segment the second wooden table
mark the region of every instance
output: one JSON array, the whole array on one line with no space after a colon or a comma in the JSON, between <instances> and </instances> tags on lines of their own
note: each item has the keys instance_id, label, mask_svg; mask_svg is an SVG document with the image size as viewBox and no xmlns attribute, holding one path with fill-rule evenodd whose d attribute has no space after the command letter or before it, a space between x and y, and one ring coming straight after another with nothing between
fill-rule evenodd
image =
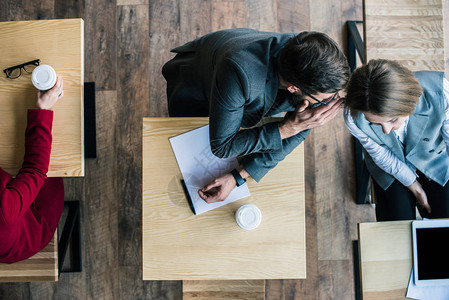
<instances>
[{"instance_id":1,"label":"second wooden table","mask_svg":"<svg viewBox=\"0 0 449 300\"><path fill-rule=\"evenodd\" d=\"M190 209L181 185L182 178L169 142L168 138L202 126L208 123L208 118L145 118L143 122L143 280L265 279L297 279L306 277L304 161L304 149L302 144L258 183L248 180L251 196L194 217ZM235 221L234 212L245 203L252 203L258 206L262 213L262 222L256 230L248 231L239 228Z\"/></svg>"}]
</instances>

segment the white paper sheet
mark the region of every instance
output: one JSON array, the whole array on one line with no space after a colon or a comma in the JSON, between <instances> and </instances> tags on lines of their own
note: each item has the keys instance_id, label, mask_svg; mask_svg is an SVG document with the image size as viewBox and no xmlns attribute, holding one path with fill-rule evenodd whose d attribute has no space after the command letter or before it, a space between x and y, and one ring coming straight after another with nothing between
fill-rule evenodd
<instances>
[{"instance_id":1,"label":"white paper sheet","mask_svg":"<svg viewBox=\"0 0 449 300\"><path fill-rule=\"evenodd\" d=\"M406 294L406 297L414 299L425 300L445 300L449 299L449 286L439 285L441 286L416 286L414 282L414 273L412 268L411 274Z\"/></svg>"},{"instance_id":2,"label":"white paper sheet","mask_svg":"<svg viewBox=\"0 0 449 300\"><path fill-rule=\"evenodd\" d=\"M209 140L209 125L207 125L169 139L182 175L193 204L196 214L200 214L213 209L243 198L250 195L248 188L246 184L239 187L235 187L225 201L208 204L198 196L198 189L210 182L215 178L219 176L227 173L238 166L238 162L236 158L230 158L222 159L215 157L211 151Z\"/></svg>"}]
</instances>

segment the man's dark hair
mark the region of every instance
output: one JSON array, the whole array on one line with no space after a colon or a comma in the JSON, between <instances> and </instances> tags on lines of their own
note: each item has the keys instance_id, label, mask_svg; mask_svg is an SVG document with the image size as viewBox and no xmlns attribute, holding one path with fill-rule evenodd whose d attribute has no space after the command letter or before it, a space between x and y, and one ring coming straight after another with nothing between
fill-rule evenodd
<instances>
[{"instance_id":1,"label":"man's dark hair","mask_svg":"<svg viewBox=\"0 0 449 300\"><path fill-rule=\"evenodd\" d=\"M345 88L349 78L350 72L349 66L345 56L334 41L324 33L311 31L307 31L299 34L290 40L281 51L278 58L278 70L283 79L296 86L300 89L310 94L325 93L333 93Z\"/></svg>"}]
</instances>

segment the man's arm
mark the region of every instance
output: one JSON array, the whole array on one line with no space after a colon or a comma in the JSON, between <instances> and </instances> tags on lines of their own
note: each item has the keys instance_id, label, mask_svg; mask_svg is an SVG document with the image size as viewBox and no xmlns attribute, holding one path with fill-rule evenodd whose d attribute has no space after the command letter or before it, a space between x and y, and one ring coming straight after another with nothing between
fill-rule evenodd
<instances>
[{"instance_id":1,"label":"man's arm","mask_svg":"<svg viewBox=\"0 0 449 300\"><path fill-rule=\"evenodd\" d=\"M305 140L306 136L310 133L310 130L306 130L288 138L282 140L282 148L278 151L269 152L263 153L257 153L246 156L242 158L241 163L244 168L255 181L258 182L272 169L289 154L301 143Z\"/></svg>"},{"instance_id":2,"label":"man's arm","mask_svg":"<svg viewBox=\"0 0 449 300\"><path fill-rule=\"evenodd\" d=\"M310 132L311 128L317 127L326 123L335 117L341 110L342 99L339 99L328 106L322 106L315 108L308 108L309 103L305 100L303 104L297 106L293 112L287 113L282 122L279 123L279 129L282 140L282 146L279 150L275 151L260 153L254 153L244 157L242 160L245 170L250 174L252 178L259 182L266 173L273 168L297 147L303 141Z\"/></svg>"},{"instance_id":3,"label":"man's arm","mask_svg":"<svg viewBox=\"0 0 449 300\"><path fill-rule=\"evenodd\" d=\"M272 152L252 154L243 158L240 165L237 170L244 179L251 177L258 182L267 172L273 168L298 146L303 141L310 130L308 130L289 138L283 140L282 143L283 146L281 150ZM200 197L208 203L211 203L220 201L224 201L234 188L236 185L236 181L232 174L228 173L215 179L198 191Z\"/></svg>"},{"instance_id":4,"label":"man's arm","mask_svg":"<svg viewBox=\"0 0 449 300\"><path fill-rule=\"evenodd\" d=\"M254 153L246 156L241 160L240 173L243 178L251 177L258 182L267 172L273 168L298 146L306 137L309 133L311 129L308 129L281 140L281 146L278 150L260 153ZM201 198L209 203L225 200L235 186L236 182L232 175L229 173L218 177L198 191ZM322 108L308 109L307 115L312 117L312 121L306 122L307 126L319 126L322 122L316 119L319 114L327 121L340 111L340 104L336 104L335 106ZM304 111L297 110L287 115L284 119L299 120L296 118L292 118L293 113L296 116ZM296 126L294 130L303 127Z\"/></svg>"}]
</instances>

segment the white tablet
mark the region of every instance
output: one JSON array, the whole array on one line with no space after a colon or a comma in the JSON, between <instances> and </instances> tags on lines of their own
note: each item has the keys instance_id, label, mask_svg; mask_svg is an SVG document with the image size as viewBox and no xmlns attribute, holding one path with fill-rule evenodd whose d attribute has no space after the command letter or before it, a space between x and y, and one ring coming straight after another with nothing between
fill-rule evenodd
<instances>
[{"instance_id":1,"label":"white tablet","mask_svg":"<svg viewBox=\"0 0 449 300\"><path fill-rule=\"evenodd\" d=\"M432 219L434 220L414 221L412 223L413 262L414 280L416 285L449 285L449 219Z\"/></svg>"}]
</instances>

